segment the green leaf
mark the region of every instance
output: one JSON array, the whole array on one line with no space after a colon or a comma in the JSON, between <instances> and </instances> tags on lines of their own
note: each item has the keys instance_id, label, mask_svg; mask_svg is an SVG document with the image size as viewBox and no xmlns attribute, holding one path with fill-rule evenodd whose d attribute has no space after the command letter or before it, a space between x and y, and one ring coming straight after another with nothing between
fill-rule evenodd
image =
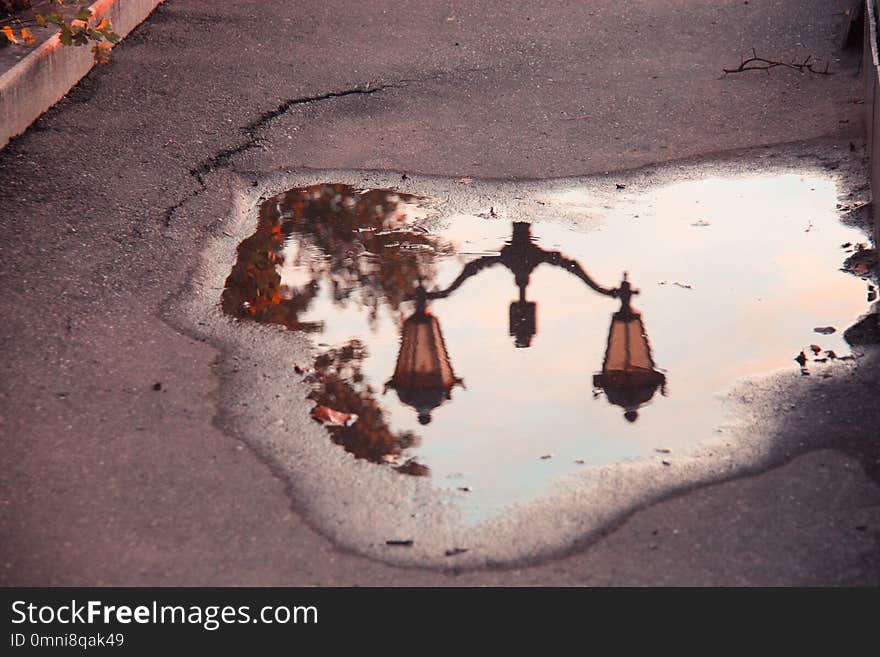
<instances>
[{"instance_id":1,"label":"green leaf","mask_svg":"<svg viewBox=\"0 0 880 657\"><path fill-rule=\"evenodd\" d=\"M71 31L68 25L62 23L61 30L59 37L61 43L68 46L72 45L72 36Z\"/></svg>"},{"instance_id":2,"label":"green leaf","mask_svg":"<svg viewBox=\"0 0 880 657\"><path fill-rule=\"evenodd\" d=\"M90 9L86 7L82 7L77 13L75 17L76 20L88 21L91 17L93 13Z\"/></svg>"},{"instance_id":3,"label":"green leaf","mask_svg":"<svg viewBox=\"0 0 880 657\"><path fill-rule=\"evenodd\" d=\"M35 19L37 23L40 27L46 27L47 23L46 19L42 16L44 15L38 13L38 14L35 15Z\"/></svg>"},{"instance_id":4,"label":"green leaf","mask_svg":"<svg viewBox=\"0 0 880 657\"><path fill-rule=\"evenodd\" d=\"M121 37L112 31L112 24L108 19L104 18L95 26L95 30L101 33L108 42L115 43L119 41Z\"/></svg>"},{"instance_id":5,"label":"green leaf","mask_svg":"<svg viewBox=\"0 0 880 657\"><path fill-rule=\"evenodd\" d=\"M55 24L59 26L63 26L65 22L63 18L60 14L56 13L46 14L43 18L46 23L50 23Z\"/></svg>"}]
</instances>

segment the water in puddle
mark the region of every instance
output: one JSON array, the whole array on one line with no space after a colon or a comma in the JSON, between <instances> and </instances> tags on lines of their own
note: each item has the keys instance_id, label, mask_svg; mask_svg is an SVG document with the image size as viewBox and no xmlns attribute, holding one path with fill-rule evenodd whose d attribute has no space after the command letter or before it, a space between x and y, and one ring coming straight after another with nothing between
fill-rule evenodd
<instances>
[{"instance_id":1,"label":"water in puddle","mask_svg":"<svg viewBox=\"0 0 880 657\"><path fill-rule=\"evenodd\" d=\"M326 183L294 189L263 202L256 231L242 243L222 297L222 309L232 316L309 332L321 351L315 363L302 363L300 375L312 383L313 417L327 426L331 439L356 457L466 493L468 516L476 520L547 492L556 479L583 468L648 457L668 463L720 431L724 420L720 394L741 377L800 365L793 359L803 352L805 375L825 377L828 360L851 356L842 332L865 310L865 282L839 268L861 233L838 222L834 182L814 176L780 175L698 180L668 185L643 198L628 196L625 211L604 207L602 220L585 229L549 221L533 223L503 219L494 207L473 215L449 211L437 200L385 190ZM597 210L587 191L572 187L519 201L560 208L560 215Z\"/></svg>"}]
</instances>

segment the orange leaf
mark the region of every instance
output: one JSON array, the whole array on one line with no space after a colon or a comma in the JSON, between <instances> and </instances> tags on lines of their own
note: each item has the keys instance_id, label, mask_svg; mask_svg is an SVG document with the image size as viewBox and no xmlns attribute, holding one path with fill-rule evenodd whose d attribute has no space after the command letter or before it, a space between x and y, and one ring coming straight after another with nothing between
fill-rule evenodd
<instances>
[{"instance_id":1,"label":"orange leaf","mask_svg":"<svg viewBox=\"0 0 880 657\"><path fill-rule=\"evenodd\" d=\"M358 419L358 415L345 413L338 411L322 405L317 405L312 412L312 416L317 420L321 422L326 426L351 426Z\"/></svg>"},{"instance_id":2,"label":"orange leaf","mask_svg":"<svg viewBox=\"0 0 880 657\"><path fill-rule=\"evenodd\" d=\"M92 48L92 52L94 55L94 61L99 64L105 64L109 63L110 57L110 51L112 47L109 43L95 43Z\"/></svg>"},{"instance_id":3,"label":"orange leaf","mask_svg":"<svg viewBox=\"0 0 880 657\"><path fill-rule=\"evenodd\" d=\"M15 44L19 43L15 36L15 35L12 29L9 25L7 25L0 28L0 34L3 34L9 42Z\"/></svg>"}]
</instances>

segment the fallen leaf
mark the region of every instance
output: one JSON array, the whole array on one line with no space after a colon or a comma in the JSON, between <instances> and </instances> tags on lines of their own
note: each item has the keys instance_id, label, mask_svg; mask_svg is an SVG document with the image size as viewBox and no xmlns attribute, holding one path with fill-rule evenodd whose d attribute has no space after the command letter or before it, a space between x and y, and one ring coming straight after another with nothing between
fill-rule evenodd
<instances>
[{"instance_id":1,"label":"fallen leaf","mask_svg":"<svg viewBox=\"0 0 880 657\"><path fill-rule=\"evenodd\" d=\"M805 354L802 350L794 359L802 368L806 365L807 359Z\"/></svg>"},{"instance_id":2,"label":"fallen leaf","mask_svg":"<svg viewBox=\"0 0 880 657\"><path fill-rule=\"evenodd\" d=\"M10 25L4 25L0 30L0 34L2 34L10 43L15 44L19 43Z\"/></svg>"},{"instance_id":3,"label":"fallen leaf","mask_svg":"<svg viewBox=\"0 0 880 657\"><path fill-rule=\"evenodd\" d=\"M552 455L550 454L546 454L541 456L540 455L540 459L545 460L552 458Z\"/></svg>"},{"instance_id":4,"label":"fallen leaf","mask_svg":"<svg viewBox=\"0 0 880 657\"><path fill-rule=\"evenodd\" d=\"M691 226L699 227L703 227L711 225L709 221L702 219L699 220L691 224Z\"/></svg>"},{"instance_id":5,"label":"fallen leaf","mask_svg":"<svg viewBox=\"0 0 880 657\"><path fill-rule=\"evenodd\" d=\"M338 411L322 405L317 405L312 411L312 417L321 422L326 426L351 426L359 417L355 414L351 414Z\"/></svg>"},{"instance_id":6,"label":"fallen leaf","mask_svg":"<svg viewBox=\"0 0 880 657\"><path fill-rule=\"evenodd\" d=\"M827 335L832 334L836 332L836 328L831 326L824 327L817 327L813 329L813 331L820 334Z\"/></svg>"},{"instance_id":7,"label":"fallen leaf","mask_svg":"<svg viewBox=\"0 0 880 657\"><path fill-rule=\"evenodd\" d=\"M816 354L820 353L822 349L821 348L820 346L815 344L811 344L810 347L814 354Z\"/></svg>"},{"instance_id":8,"label":"fallen leaf","mask_svg":"<svg viewBox=\"0 0 880 657\"><path fill-rule=\"evenodd\" d=\"M472 178L466 177L462 177L454 180L453 182L459 184L469 184L473 182Z\"/></svg>"},{"instance_id":9,"label":"fallen leaf","mask_svg":"<svg viewBox=\"0 0 880 657\"><path fill-rule=\"evenodd\" d=\"M386 541L386 545L393 546L400 546L409 547L413 545L414 541L410 539L390 539Z\"/></svg>"}]
</instances>

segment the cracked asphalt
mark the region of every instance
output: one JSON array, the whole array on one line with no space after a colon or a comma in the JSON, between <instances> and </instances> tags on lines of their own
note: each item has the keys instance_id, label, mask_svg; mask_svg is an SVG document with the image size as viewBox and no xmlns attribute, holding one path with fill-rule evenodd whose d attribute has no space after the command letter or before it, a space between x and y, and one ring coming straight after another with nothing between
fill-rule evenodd
<instances>
[{"instance_id":1,"label":"cracked asphalt","mask_svg":"<svg viewBox=\"0 0 880 657\"><path fill-rule=\"evenodd\" d=\"M168 0L65 98L0 153L0 350L0 555L0 585L873 585L880 583L880 487L878 483L876 391L880 382L876 358L866 357L857 377L818 392L808 390L781 430L809 447L788 453L774 468L686 492L639 510L563 557L527 567L455 573L392 567L339 549L309 526L267 465L215 421L221 397L222 355L214 346L179 332L161 318L164 305L181 292L231 194L225 174L243 178L296 168L376 169L473 178L541 178L589 175L684 159L722 158L771 145L791 144L820 158L835 157L858 170L863 142L859 54L838 50L848 0L641 0L630 2L328 2ZM723 76L753 49L769 59L812 58L830 64L831 77L779 70ZM844 418L832 427L812 421L830 405ZM768 417L780 413L769 396L756 410ZM855 172L847 184L863 195L866 182Z\"/></svg>"}]
</instances>

